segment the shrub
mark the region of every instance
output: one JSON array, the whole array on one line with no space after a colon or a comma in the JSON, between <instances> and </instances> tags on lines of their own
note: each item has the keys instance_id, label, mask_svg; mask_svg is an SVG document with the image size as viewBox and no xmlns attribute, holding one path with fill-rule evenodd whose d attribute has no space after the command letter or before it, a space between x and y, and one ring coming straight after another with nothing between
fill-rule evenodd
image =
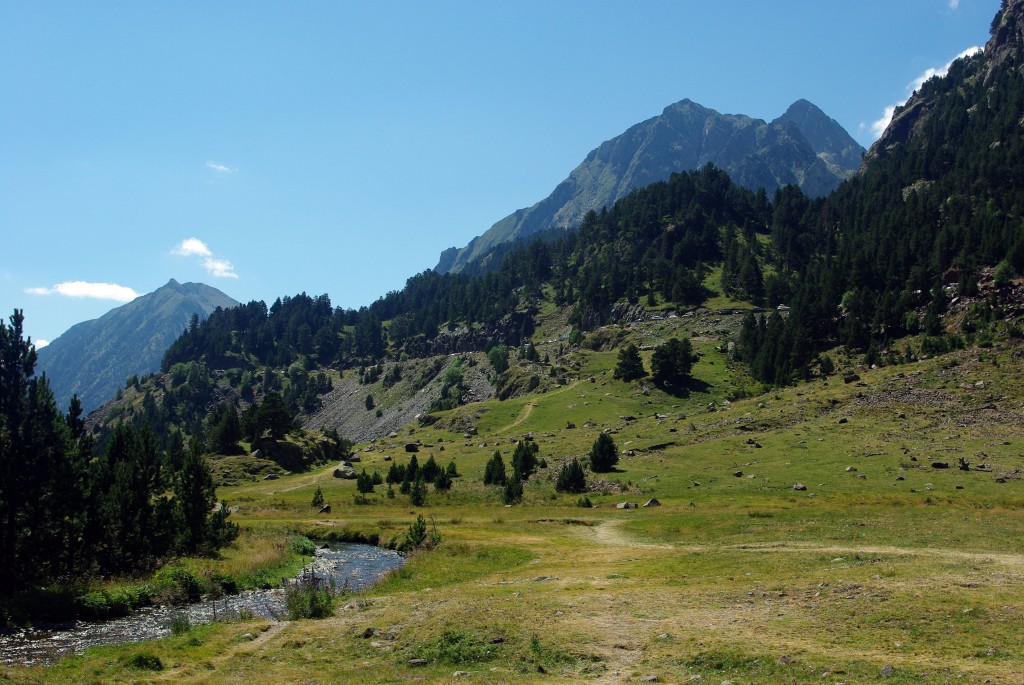
<instances>
[{"instance_id":1,"label":"shrub","mask_svg":"<svg viewBox=\"0 0 1024 685\"><path fill-rule=\"evenodd\" d=\"M164 667L159 657L149 652L140 652L126 658L124 662L127 667L139 670L156 671L162 671Z\"/></svg>"},{"instance_id":2,"label":"shrub","mask_svg":"<svg viewBox=\"0 0 1024 685\"><path fill-rule=\"evenodd\" d=\"M326 582L307 571L295 584L289 586L286 591L286 605L290 621L306 618L313 619L325 618L333 614L336 600L334 589Z\"/></svg>"},{"instance_id":3,"label":"shrub","mask_svg":"<svg viewBox=\"0 0 1024 685\"><path fill-rule=\"evenodd\" d=\"M314 556L316 553L316 545L312 540L305 536L300 535L294 538L290 544L292 552L302 556Z\"/></svg>"}]
</instances>

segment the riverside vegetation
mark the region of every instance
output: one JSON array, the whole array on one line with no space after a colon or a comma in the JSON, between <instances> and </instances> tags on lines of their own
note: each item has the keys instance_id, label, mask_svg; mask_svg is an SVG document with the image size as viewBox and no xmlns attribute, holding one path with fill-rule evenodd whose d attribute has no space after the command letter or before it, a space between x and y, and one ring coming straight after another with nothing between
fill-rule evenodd
<instances>
[{"instance_id":1,"label":"riverside vegetation","mask_svg":"<svg viewBox=\"0 0 1024 685\"><path fill-rule=\"evenodd\" d=\"M930 80L899 112L856 176L825 198L811 199L790 185L768 196L742 189L713 167L674 176L586 216L578 229L506 249L502 261L443 276L428 271L359 312L332 308L328 297L300 296L217 311L189 328L165 354L162 374L135 380L89 426L101 447L126 430L151 430L156 441L180 440L215 465L241 535L219 551L174 563L196 574L230 574L259 554L253 573L297 562L288 538L365 540L409 548L409 563L357 597L347 598L319 621L241 621L194 628L160 642L99 648L44 669L9 666L0 676L16 682L368 682L691 682L1019 682L1024 676L1019 628L1024 612L1022 420L1024 416L1024 240L1019 122L1024 114L1024 0L1005 1L984 52L955 62L946 77Z\"/></svg>"}]
</instances>

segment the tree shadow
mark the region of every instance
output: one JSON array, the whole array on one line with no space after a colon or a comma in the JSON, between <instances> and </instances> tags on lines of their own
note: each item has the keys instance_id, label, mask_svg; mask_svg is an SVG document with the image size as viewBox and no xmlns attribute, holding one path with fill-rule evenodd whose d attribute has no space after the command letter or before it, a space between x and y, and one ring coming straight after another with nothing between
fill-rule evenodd
<instances>
[{"instance_id":1,"label":"tree shadow","mask_svg":"<svg viewBox=\"0 0 1024 685\"><path fill-rule=\"evenodd\" d=\"M693 393L708 393L713 386L705 381L696 378L690 377L681 383L660 386L663 391L674 397L683 398L687 398Z\"/></svg>"}]
</instances>

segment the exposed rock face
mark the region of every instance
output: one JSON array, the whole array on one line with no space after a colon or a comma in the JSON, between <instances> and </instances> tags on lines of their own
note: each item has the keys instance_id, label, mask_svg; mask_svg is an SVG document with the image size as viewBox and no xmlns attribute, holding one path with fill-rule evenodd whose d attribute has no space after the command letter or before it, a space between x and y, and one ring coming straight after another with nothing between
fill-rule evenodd
<instances>
[{"instance_id":1,"label":"exposed rock face","mask_svg":"<svg viewBox=\"0 0 1024 685\"><path fill-rule=\"evenodd\" d=\"M997 73L1005 69L1020 69L1024 63L1024 0L1004 0L1002 8L993 21L991 37L981 54L962 59L970 60L970 78L981 78L984 84L989 84ZM876 158L885 156L896 148L913 140L922 130L939 103L936 99L918 91L901 107L897 109L890 123L879 139L863 157L864 166Z\"/></svg>"},{"instance_id":2,"label":"exposed rock face","mask_svg":"<svg viewBox=\"0 0 1024 685\"><path fill-rule=\"evenodd\" d=\"M863 150L840 125L804 99L795 103L781 116L770 123L742 115L722 114L685 99L666 108L662 114L641 123L597 147L547 198L528 208L519 210L498 222L463 249L451 248L442 253L435 272L461 271L469 262L484 258L497 245L536 234L547 229L574 227L587 212L609 205L635 189L666 179L673 173L698 169L710 163L728 172L736 183L754 189L763 187L770 193L784 184L796 184L812 197L826 194L857 170Z\"/></svg>"},{"instance_id":3,"label":"exposed rock face","mask_svg":"<svg viewBox=\"0 0 1024 685\"><path fill-rule=\"evenodd\" d=\"M77 324L38 352L37 374L46 372L59 407L66 408L73 394L77 394L86 414L112 398L130 375L143 375L158 371L165 350L183 333L194 313L203 320L218 307L227 308L236 306L238 302L213 287L198 283L180 284L173 279L155 291L114 309L97 319Z\"/></svg>"},{"instance_id":4,"label":"exposed rock face","mask_svg":"<svg viewBox=\"0 0 1024 685\"><path fill-rule=\"evenodd\" d=\"M421 335L407 341L405 345L405 351L409 356L419 358L479 351L486 349L488 345L506 344L512 346L517 346L528 340L534 331L533 311L517 311L509 313L492 326L471 329L464 327L451 331L440 332L437 336L429 340Z\"/></svg>"}]
</instances>

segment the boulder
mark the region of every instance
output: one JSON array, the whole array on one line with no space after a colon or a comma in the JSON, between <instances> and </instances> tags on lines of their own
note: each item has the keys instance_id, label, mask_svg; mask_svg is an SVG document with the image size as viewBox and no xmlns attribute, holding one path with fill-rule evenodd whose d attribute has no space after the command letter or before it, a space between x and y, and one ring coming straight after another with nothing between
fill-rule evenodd
<instances>
[{"instance_id":1,"label":"boulder","mask_svg":"<svg viewBox=\"0 0 1024 685\"><path fill-rule=\"evenodd\" d=\"M792 485L792 489L795 491L805 491L807 490L807 486L801 483L796 483Z\"/></svg>"},{"instance_id":2,"label":"boulder","mask_svg":"<svg viewBox=\"0 0 1024 685\"><path fill-rule=\"evenodd\" d=\"M329 504L325 504L324 506L319 509L318 513L320 514L324 514L331 513L331 505Z\"/></svg>"},{"instance_id":3,"label":"boulder","mask_svg":"<svg viewBox=\"0 0 1024 685\"><path fill-rule=\"evenodd\" d=\"M646 508L649 507L657 507L662 505L656 498L652 498L645 502L642 506Z\"/></svg>"},{"instance_id":4,"label":"boulder","mask_svg":"<svg viewBox=\"0 0 1024 685\"><path fill-rule=\"evenodd\" d=\"M349 466L340 466L334 470L333 477L349 480L353 480L357 478L358 475L355 469Z\"/></svg>"},{"instance_id":5,"label":"boulder","mask_svg":"<svg viewBox=\"0 0 1024 685\"><path fill-rule=\"evenodd\" d=\"M623 502L616 504L616 509L633 509L638 508L637 503L633 502Z\"/></svg>"},{"instance_id":6,"label":"boulder","mask_svg":"<svg viewBox=\"0 0 1024 685\"><path fill-rule=\"evenodd\" d=\"M280 477L275 473L271 473L266 475L263 479L265 481L269 481L276 480Z\"/></svg>"},{"instance_id":7,"label":"boulder","mask_svg":"<svg viewBox=\"0 0 1024 685\"><path fill-rule=\"evenodd\" d=\"M409 443L405 444L404 448L407 453L414 453L419 452L419 445L415 443Z\"/></svg>"}]
</instances>

